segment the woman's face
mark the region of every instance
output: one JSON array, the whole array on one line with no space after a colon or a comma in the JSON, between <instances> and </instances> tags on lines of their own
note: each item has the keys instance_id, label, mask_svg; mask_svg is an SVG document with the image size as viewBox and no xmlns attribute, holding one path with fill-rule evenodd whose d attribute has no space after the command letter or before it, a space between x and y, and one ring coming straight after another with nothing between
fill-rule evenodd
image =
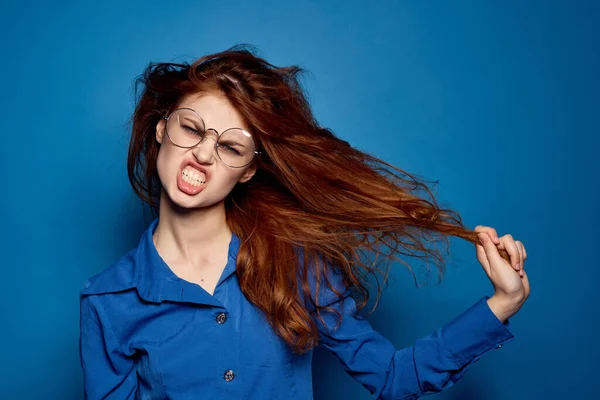
<instances>
[{"instance_id":1,"label":"woman's face","mask_svg":"<svg viewBox=\"0 0 600 400\"><path fill-rule=\"evenodd\" d=\"M243 168L232 168L221 161L216 152L215 145L218 135L213 131L207 131L206 139L192 148L181 148L174 145L165 132L166 121L162 118L156 126L156 140L161 144L157 160L158 173L163 189L172 202L183 208L198 208L211 206L223 201L237 183L249 180L257 170L253 163ZM218 94L204 93L200 95L189 95L184 97L178 107L183 108L190 108L200 115L207 129L211 128L220 133L229 128L240 128L249 131L242 118L226 98Z\"/></svg>"}]
</instances>

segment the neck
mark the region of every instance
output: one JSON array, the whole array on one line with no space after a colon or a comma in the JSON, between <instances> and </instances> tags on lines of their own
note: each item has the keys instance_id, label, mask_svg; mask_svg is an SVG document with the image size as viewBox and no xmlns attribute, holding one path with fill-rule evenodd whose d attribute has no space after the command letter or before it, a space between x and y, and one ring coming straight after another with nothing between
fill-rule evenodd
<instances>
[{"instance_id":1,"label":"neck","mask_svg":"<svg viewBox=\"0 0 600 400\"><path fill-rule=\"evenodd\" d=\"M226 213L223 201L211 206L197 209L183 209L172 202L163 188L161 195L159 211L159 221L153 236L154 243L163 258L174 260L185 260L194 262L202 259L211 258L209 249L220 248L219 244L230 241L232 233L226 222Z\"/></svg>"}]
</instances>

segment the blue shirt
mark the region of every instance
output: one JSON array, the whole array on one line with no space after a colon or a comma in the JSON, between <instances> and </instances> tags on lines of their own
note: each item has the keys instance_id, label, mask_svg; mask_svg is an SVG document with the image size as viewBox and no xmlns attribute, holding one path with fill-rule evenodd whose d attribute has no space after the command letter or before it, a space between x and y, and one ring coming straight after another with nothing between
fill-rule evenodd
<instances>
[{"instance_id":1,"label":"blue shirt","mask_svg":"<svg viewBox=\"0 0 600 400\"><path fill-rule=\"evenodd\" d=\"M311 351L301 355L294 354L274 332L259 309L249 302L240 289L235 266L240 240L234 233L229 246L228 261L212 296L200 286L177 277L157 253L152 237L158 222L157 217L142 236L137 248L130 251L110 267L88 280L81 292L80 303L81 311L80 352L86 399L312 399ZM337 320L331 315L325 315L325 324L318 322L321 344L335 354L347 372L378 399L416 399L424 394L438 392L455 384L471 364L487 352L513 339L509 322L503 323L490 311L485 296L464 312L428 336L417 339L411 347L398 349L371 327L368 321L357 316L355 302L349 296L342 302L335 302L332 306L343 314L343 322L334 330Z\"/></svg>"}]
</instances>

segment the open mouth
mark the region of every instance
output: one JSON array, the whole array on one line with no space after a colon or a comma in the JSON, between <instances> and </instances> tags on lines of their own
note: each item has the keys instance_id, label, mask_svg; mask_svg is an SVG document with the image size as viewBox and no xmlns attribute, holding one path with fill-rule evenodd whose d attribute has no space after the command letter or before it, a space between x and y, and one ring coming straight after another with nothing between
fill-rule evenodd
<instances>
[{"instance_id":1,"label":"open mouth","mask_svg":"<svg viewBox=\"0 0 600 400\"><path fill-rule=\"evenodd\" d=\"M194 186L199 186L203 185L206 181L206 176L203 172L199 171L188 165L181 172L181 176L182 180L187 183Z\"/></svg>"},{"instance_id":2,"label":"open mouth","mask_svg":"<svg viewBox=\"0 0 600 400\"><path fill-rule=\"evenodd\" d=\"M194 162L187 161L182 166L177 178L177 183L180 190L189 195L194 195L200 192L205 187L208 180L208 175L205 169L198 165L194 165Z\"/></svg>"}]
</instances>

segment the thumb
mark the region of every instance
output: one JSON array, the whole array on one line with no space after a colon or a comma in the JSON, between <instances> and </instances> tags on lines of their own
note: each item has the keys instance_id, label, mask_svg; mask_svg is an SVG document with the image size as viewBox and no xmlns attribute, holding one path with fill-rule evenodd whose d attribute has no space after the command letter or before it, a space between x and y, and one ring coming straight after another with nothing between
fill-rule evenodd
<instances>
[{"instance_id":1,"label":"thumb","mask_svg":"<svg viewBox=\"0 0 600 400\"><path fill-rule=\"evenodd\" d=\"M494 264L501 263L502 258L498 251L496 246L488 235L488 234L484 232L480 232L478 235L484 249L486 257L491 265Z\"/></svg>"}]
</instances>

